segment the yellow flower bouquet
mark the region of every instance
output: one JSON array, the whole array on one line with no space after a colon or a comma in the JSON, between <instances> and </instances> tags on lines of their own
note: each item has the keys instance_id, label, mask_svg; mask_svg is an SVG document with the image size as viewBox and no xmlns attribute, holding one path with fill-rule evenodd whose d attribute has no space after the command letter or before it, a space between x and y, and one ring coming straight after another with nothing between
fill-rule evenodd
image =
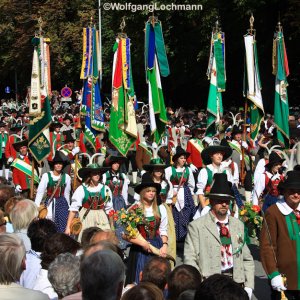
<instances>
[{"instance_id":1,"label":"yellow flower bouquet","mask_svg":"<svg viewBox=\"0 0 300 300\"><path fill-rule=\"evenodd\" d=\"M257 237L257 233L261 231L262 226L263 218L260 214L260 207L257 205L253 205L250 203L246 202L244 205L243 209L240 210L239 215L240 220L244 222L244 223L247 228L249 237L255 238Z\"/></svg>"}]
</instances>

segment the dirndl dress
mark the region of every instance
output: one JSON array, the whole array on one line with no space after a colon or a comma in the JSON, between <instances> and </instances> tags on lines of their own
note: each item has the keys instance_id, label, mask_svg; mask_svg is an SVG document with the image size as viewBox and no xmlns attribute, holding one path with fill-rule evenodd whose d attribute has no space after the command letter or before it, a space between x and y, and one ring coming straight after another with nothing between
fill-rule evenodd
<instances>
[{"instance_id":1,"label":"dirndl dress","mask_svg":"<svg viewBox=\"0 0 300 300\"><path fill-rule=\"evenodd\" d=\"M58 182L53 180L52 176L51 175L49 171L48 174L47 197L45 201L45 205L48 206L48 209L52 209L52 218L54 222L56 225L58 232L64 232L66 228L68 218L69 210L69 205L65 197L64 198L64 194L66 183L66 174L61 174L62 178L60 182L59 186L56 190L54 195L51 201L53 205L48 205L49 200Z\"/></svg>"},{"instance_id":2,"label":"dirndl dress","mask_svg":"<svg viewBox=\"0 0 300 300\"><path fill-rule=\"evenodd\" d=\"M123 208L126 209L126 203L121 193L124 185L124 178L122 173L118 173L119 177L113 176L113 174L109 171L105 173L106 177L105 176L106 180L105 183L110 189L112 193L112 197L113 207L115 211L119 211ZM116 222L114 222L115 232L116 235L119 241L119 248L123 250L127 248L131 243L130 243L126 241L122 238L122 235L125 231L123 227Z\"/></svg>"},{"instance_id":3,"label":"dirndl dress","mask_svg":"<svg viewBox=\"0 0 300 300\"><path fill-rule=\"evenodd\" d=\"M134 244L132 244L129 254L127 265L126 277L126 281L125 285L127 284L134 283L139 284L140 280L139 279L140 273L144 268L145 265L148 261L154 255L151 253L145 252L142 247ZM147 226L147 231L145 225L138 225L138 229L141 234L146 240L148 242L155 247L159 249L162 247L163 243L159 233L160 219L156 219L154 217L150 217L144 218L149 222L150 226Z\"/></svg>"}]
</instances>

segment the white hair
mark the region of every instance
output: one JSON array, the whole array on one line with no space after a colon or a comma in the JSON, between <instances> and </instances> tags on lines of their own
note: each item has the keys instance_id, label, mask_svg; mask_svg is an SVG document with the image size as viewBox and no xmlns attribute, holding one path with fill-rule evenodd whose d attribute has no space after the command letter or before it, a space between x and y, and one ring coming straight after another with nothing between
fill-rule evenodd
<instances>
[{"instance_id":1,"label":"white hair","mask_svg":"<svg viewBox=\"0 0 300 300\"><path fill-rule=\"evenodd\" d=\"M38 217L38 209L36 205L33 201L28 199L24 199L16 203L11 212L10 213L10 217L14 230L17 231L22 229L26 229L30 226L29 225L34 219Z\"/></svg>"},{"instance_id":2,"label":"white hair","mask_svg":"<svg viewBox=\"0 0 300 300\"><path fill-rule=\"evenodd\" d=\"M79 257L75 256L70 253L64 253L57 256L53 262L49 265L48 272L48 278L52 285L54 289L60 297L65 297L78 291L78 285L80 281L80 261Z\"/></svg>"},{"instance_id":3,"label":"white hair","mask_svg":"<svg viewBox=\"0 0 300 300\"><path fill-rule=\"evenodd\" d=\"M11 283L19 281L21 274L23 270L22 267L22 263L25 258L26 250L25 252L25 247L21 239L15 234L2 233L4 234L0 234L0 255L1 259L0 268L0 284L5 284L7 285Z\"/></svg>"}]
</instances>

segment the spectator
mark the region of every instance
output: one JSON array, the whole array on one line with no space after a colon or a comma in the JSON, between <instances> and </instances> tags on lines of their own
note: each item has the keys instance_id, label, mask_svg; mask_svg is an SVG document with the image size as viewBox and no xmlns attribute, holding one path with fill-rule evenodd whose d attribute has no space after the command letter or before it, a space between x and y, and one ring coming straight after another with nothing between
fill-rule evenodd
<instances>
[{"instance_id":1,"label":"spectator","mask_svg":"<svg viewBox=\"0 0 300 300\"><path fill-rule=\"evenodd\" d=\"M196 291L197 290L189 290L191 289L183 291L178 297L178 300L194 300L195 295Z\"/></svg>"},{"instance_id":2,"label":"spectator","mask_svg":"<svg viewBox=\"0 0 300 300\"><path fill-rule=\"evenodd\" d=\"M93 244L98 242L102 240L107 240L111 242L117 246L119 245L119 242L117 237L113 231L109 230L103 230L101 229L93 235L90 240L90 244Z\"/></svg>"},{"instance_id":3,"label":"spectator","mask_svg":"<svg viewBox=\"0 0 300 300\"><path fill-rule=\"evenodd\" d=\"M7 232L6 231L6 221L4 216L4 212L0 209L0 234L3 233Z\"/></svg>"},{"instance_id":4,"label":"spectator","mask_svg":"<svg viewBox=\"0 0 300 300\"><path fill-rule=\"evenodd\" d=\"M17 284L20 278L22 271L26 268L25 257L26 251L23 243L21 239L15 234L0 234L0 256L1 260L0 269L0 296L1 300L21 299L40 300L45 300L50 299L46 295L40 292L27 289Z\"/></svg>"},{"instance_id":5,"label":"spectator","mask_svg":"<svg viewBox=\"0 0 300 300\"><path fill-rule=\"evenodd\" d=\"M48 278L58 296L58 299L62 299L64 297L76 293L80 290L80 259L77 257L69 253L63 253L58 255L54 261L49 265L48 274Z\"/></svg>"},{"instance_id":6,"label":"spectator","mask_svg":"<svg viewBox=\"0 0 300 300\"><path fill-rule=\"evenodd\" d=\"M145 265L144 269L143 270L140 274L140 281L143 282L150 282L154 284L163 291L165 290L167 282L167 279L171 271L171 267L170 263L166 258L155 256L150 259Z\"/></svg>"},{"instance_id":7,"label":"spectator","mask_svg":"<svg viewBox=\"0 0 300 300\"><path fill-rule=\"evenodd\" d=\"M50 238L45 241L43 253L42 251L41 256L41 263L42 269L41 269L34 286L33 289L41 291L48 295L50 299L57 299L58 297L51 284L48 279L48 268L50 264L59 254L64 253L70 253L74 255L80 248L80 244L69 236L62 233L54 233Z\"/></svg>"},{"instance_id":8,"label":"spectator","mask_svg":"<svg viewBox=\"0 0 300 300\"><path fill-rule=\"evenodd\" d=\"M14 189L10 186L3 184L1 184L0 187L0 208L4 208L6 201L15 195Z\"/></svg>"},{"instance_id":9,"label":"spectator","mask_svg":"<svg viewBox=\"0 0 300 300\"><path fill-rule=\"evenodd\" d=\"M27 234L31 242L31 249L26 255L26 269L21 276L20 283L23 287L32 289L36 281L37 277L40 272L41 268L41 260L40 255L44 248L44 244L46 240L50 238L51 236L57 232L55 224L51 220L45 219L38 219L40 220L35 220L29 225Z\"/></svg>"},{"instance_id":10,"label":"spectator","mask_svg":"<svg viewBox=\"0 0 300 300\"><path fill-rule=\"evenodd\" d=\"M34 202L28 199L24 199L16 203L11 212L10 213L10 217L14 230L14 232L23 240L27 253L31 248L31 243L29 238L27 235L27 230L29 225L34 219L38 217L38 211L37 207Z\"/></svg>"},{"instance_id":11,"label":"spectator","mask_svg":"<svg viewBox=\"0 0 300 300\"><path fill-rule=\"evenodd\" d=\"M194 300L203 300L201 299L210 300L250 300L247 293L240 284L232 280L229 276L221 274L214 274L202 282L199 286L196 292Z\"/></svg>"},{"instance_id":12,"label":"spectator","mask_svg":"<svg viewBox=\"0 0 300 300\"><path fill-rule=\"evenodd\" d=\"M168 298L166 299L173 300L177 300L179 296L183 291L188 290L196 290L202 280L200 273L195 267L185 264L184 264L175 268L170 274L168 280Z\"/></svg>"},{"instance_id":13,"label":"spectator","mask_svg":"<svg viewBox=\"0 0 300 300\"><path fill-rule=\"evenodd\" d=\"M92 254L97 251L102 250L109 250L113 251L119 255L122 260L124 259L123 251L117 246L115 244L108 240L100 240L99 242L92 244L91 244L86 248L84 252L84 256L86 257Z\"/></svg>"},{"instance_id":14,"label":"spectator","mask_svg":"<svg viewBox=\"0 0 300 300\"><path fill-rule=\"evenodd\" d=\"M91 239L94 235L96 233L99 231L101 231L102 230L98 227L92 226L94 227L89 227L83 230L81 241L81 245L83 249L86 249L90 244Z\"/></svg>"},{"instance_id":15,"label":"spectator","mask_svg":"<svg viewBox=\"0 0 300 300\"><path fill-rule=\"evenodd\" d=\"M103 251L98 251L83 259L80 270L81 274L82 300L119 300L121 297L125 274L125 268L124 264L119 255L113 252L114 251L105 250Z\"/></svg>"},{"instance_id":16,"label":"spectator","mask_svg":"<svg viewBox=\"0 0 300 300\"><path fill-rule=\"evenodd\" d=\"M7 223L6 226L6 232L9 233L13 233L14 231L13 226L10 219L9 215L16 203L20 201L20 200L24 200L25 198L21 196L13 196L6 201L4 205L4 211Z\"/></svg>"},{"instance_id":17,"label":"spectator","mask_svg":"<svg viewBox=\"0 0 300 300\"><path fill-rule=\"evenodd\" d=\"M129 290L123 295L121 300L142 300L140 299L147 300L164 300L163 294L161 290L155 285L149 282L141 282L141 283L136 286L135 286Z\"/></svg>"}]
</instances>

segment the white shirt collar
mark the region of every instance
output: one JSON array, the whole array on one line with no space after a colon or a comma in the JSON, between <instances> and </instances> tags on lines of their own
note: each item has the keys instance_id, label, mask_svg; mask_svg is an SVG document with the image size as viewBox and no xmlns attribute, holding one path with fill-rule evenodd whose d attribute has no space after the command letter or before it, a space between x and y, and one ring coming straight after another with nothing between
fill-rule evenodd
<instances>
[{"instance_id":1,"label":"white shirt collar","mask_svg":"<svg viewBox=\"0 0 300 300\"><path fill-rule=\"evenodd\" d=\"M293 212L293 209L285 202L284 198L281 198L276 204L281 213L286 216L287 215L288 215ZM300 210L300 203L297 208L297 210Z\"/></svg>"}]
</instances>

